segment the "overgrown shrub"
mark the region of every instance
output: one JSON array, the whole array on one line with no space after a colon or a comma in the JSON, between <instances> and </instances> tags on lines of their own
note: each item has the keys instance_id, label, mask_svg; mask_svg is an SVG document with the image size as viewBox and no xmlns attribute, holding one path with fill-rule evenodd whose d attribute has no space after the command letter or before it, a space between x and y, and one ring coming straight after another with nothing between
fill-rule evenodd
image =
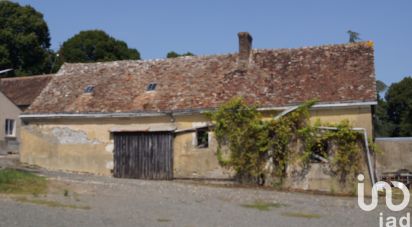
<instances>
[{"instance_id":1,"label":"overgrown shrub","mask_svg":"<svg viewBox=\"0 0 412 227\"><path fill-rule=\"evenodd\" d=\"M233 168L240 179L255 177L262 173L262 168L266 159L267 152L265 144L267 139L267 133L265 125L261 119L261 115L255 106L249 106L240 98L235 98L220 107L217 111L210 115L211 119L215 124L214 132L218 143L217 156L219 163L223 166ZM223 147L227 147L230 152L228 159L224 159L222 149Z\"/></svg>"},{"instance_id":2,"label":"overgrown shrub","mask_svg":"<svg viewBox=\"0 0 412 227\"><path fill-rule=\"evenodd\" d=\"M328 146L324 147L324 143L333 144L335 149L329 163L333 174L337 175L340 181L344 184L348 177L354 177L360 171L361 149L361 143L362 135L358 132L353 130L347 119L337 124L327 124L331 130L319 129L322 124L319 120L314 125L309 122L310 114L309 110L317 101L309 101L301 105L293 111L277 119L262 120L262 116L255 105L250 106L246 104L242 98L237 97L222 105L217 111L208 114L215 125L214 131L218 144L217 157L221 165L235 170L239 179L254 179L265 173L264 166L269 160L274 168L272 174L282 179L286 176L286 171L288 164L298 164L305 169L309 164L314 152L318 155L327 156ZM229 153L226 158L223 151L225 147ZM301 143L300 147L291 147L291 145Z\"/></svg>"}]
</instances>

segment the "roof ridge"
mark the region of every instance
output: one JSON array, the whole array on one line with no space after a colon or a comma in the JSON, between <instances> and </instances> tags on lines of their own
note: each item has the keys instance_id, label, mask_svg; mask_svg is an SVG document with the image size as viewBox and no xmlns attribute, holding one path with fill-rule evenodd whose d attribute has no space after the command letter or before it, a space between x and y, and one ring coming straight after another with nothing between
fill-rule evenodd
<instances>
[{"instance_id":1,"label":"roof ridge","mask_svg":"<svg viewBox=\"0 0 412 227\"><path fill-rule=\"evenodd\" d=\"M200 59L218 57L222 57L234 55L238 54L238 52L227 52L229 53L215 54L205 55L183 56L178 57L174 58L156 58L150 59L128 60L102 61L100 62L79 62L75 63L65 62L64 65L97 65L101 64L108 65L118 63L126 63L130 62L141 63L152 63L159 62L172 61L194 59ZM286 51L301 50L319 48L331 47L348 46L354 46L367 45L374 42L370 40L366 40L361 42L349 43L329 44L323 45L303 46L299 47L285 48L252 48L253 52L276 51Z\"/></svg>"},{"instance_id":2,"label":"roof ridge","mask_svg":"<svg viewBox=\"0 0 412 227\"><path fill-rule=\"evenodd\" d=\"M84 63L80 62L76 63L65 62L64 64L71 65L93 65L104 64L125 63L129 62L144 63L164 62L167 61L174 61L186 59L199 59L215 57L222 57L237 54L237 52L233 52L229 53L220 54L204 55L186 56L182 56L174 58L158 58L150 59L130 60L120 60L112 61L92 62Z\"/></svg>"},{"instance_id":3,"label":"roof ridge","mask_svg":"<svg viewBox=\"0 0 412 227\"><path fill-rule=\"evenodd\" d=\"M255 48L252 50L258 52L267 51L287 51L302 50L313 49L328 48L335 47L354 46L358 46L369 45L373 46L373 41L369 40L365 40L365 41L351 43L347 43L329 44L320 45L306 46L297 47L287 48Z\"/></svg>"}]
</instances>

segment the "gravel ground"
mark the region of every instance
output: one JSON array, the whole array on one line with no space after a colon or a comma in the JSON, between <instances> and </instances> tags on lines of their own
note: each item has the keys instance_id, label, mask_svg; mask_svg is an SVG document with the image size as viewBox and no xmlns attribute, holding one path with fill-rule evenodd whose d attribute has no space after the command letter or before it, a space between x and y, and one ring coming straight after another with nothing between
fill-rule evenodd
<instances>
[{"instance_id":1,"label":"gravel ground","mask_svg":"<svg viewBox=\"0 0 412 227\"><path fill-rule=\"evenodd\" d=\"M356 197L337 197L299 193L283 192L253 188L247 188L216 186L173 181L151 181L122 179L39 170L39 173L48 177L51 183L51 189L49 195L30 198L39 200L56 201L60 204L73 205L69 207L57 206L52 207L19 200L5 196L0 196L0 226L379 226L379 212L383 212L384 216L390 215L398 217L411 211L411 206L405 211L393 213L387 210L382 203L373 212L366 212L358 208ZM256 204L256 201L275 204L268 210L261 210L246 206ZM0 167L2 162L0 157Z\"/></svg>"}]
</instances>

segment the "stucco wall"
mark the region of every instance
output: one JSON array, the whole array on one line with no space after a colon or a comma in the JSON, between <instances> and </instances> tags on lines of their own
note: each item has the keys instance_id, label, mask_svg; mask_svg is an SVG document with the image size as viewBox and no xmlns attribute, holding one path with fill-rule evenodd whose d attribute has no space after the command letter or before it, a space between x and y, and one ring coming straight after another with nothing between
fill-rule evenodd
<instances>
[{"instance_id":1,"label":"stucco wall","mask_svg":"<svg viewBox=\"0 0 412 227\"><path fill-rule=\"evenodd\" d=\"M0 92L0 154L3 154L9 152L17 152L18 150L18 144L20 140L20 121L19 117L18 117L21 112L19 108L12 103L4 94ZM15 137L5 137L5 120L8 119L14 119L16 125L15 130Z\"/></svg>"},{"instance_id":2,"label":"stucco wall","mask_svg":"<svg viewBox=\"0 0 412 227\"><path fill-rule=\"evenodd\" d=\"M352 108L345 108L327 109L323 109L315 110L311 111L311 121L313 122L319 119L323 122L338 123L344 119L347 119L354 127L361 128L365 128L367 131L369 137L371 138L373 134L372 135L373 129L372 122L371 107L356 107Z\"/></svg>"},{"instance_id":3,"label":"stucco wall","mask_svg":"<svg viewBox=\"0 0 412 227\"><path fill-rule=\"evenodd\" d=\"M351 194L356 192L356 183L349 182L345 185L342 185L337 178L330 175L328 164L320 164L311 164L309 169L305 178L300 181L292 178L288 179L286 186L295 189L300 189L330 192L331 193L349 193ZM344 119L349 120L353 127L366 129L369 138L372 138L373 131L371 107L357 107L355 108L322 109L311 111L311 121L314 122L319 119L323 122L334 123L338 123ZM364 184L365 182L365 195L370 195L372 183L369 175L365 151L363 151L362 159L361 161L362 165L360 171L365 177Z\"/></svg>"},{"instance_id":4,"label":"stucco wall","mask_svg":"<svg viewBox=\"0 0 412 227\"><path fill-rule=\"evenodd\" d=\"M231 178L234 173L219 166L219 164L215 154L217 149L217 142L214 138L213 133L209 131L209 144L208 148L196 148L196 133L194 132L177 134L174 141L174 177L181 178ZM178 122L178 127L182 129L185 128L201 127L206 125L207 120L204 116L198 115L196 116L177 118Z\"/></svg>"},{"instance_id":5,"label":"stucco wall","mask_svg":"<svg viewBox=\"0 0 412 227\"><path fill-rule=\"evenodd\" d=\"M170 119L166 118L140 118L138 119L98 119L64 120L40 121L31 123L21 128L21 135L23 143L20 147L20 158L22 162L38 165L46 168L71 171L87 172L102 175L110 175L113 168L113 140L111 132L112 129L129 128L141 128L140 125L149 125L163 123L170 123Z\"/></svg>"},{"instance_id":6,"label":"stucco wall","mask_svg":"<svg viewBox=\"0 0 412 227\"><path fill-rule=\"evenodd\" d=\"M406 169L412 172L412 138L411 137L407 138L376 138L376 144L380 150L380 153L376 157L376 168L378 177L380 177L382 173L389 172L395 172L402 169Z\"/></svg>"},{"instance_id":7,"label":"stucco wall","mask_svg":"<svg viewBox=\"0 0 412 227\"><path fill-rule=\"evenodd\" d=\"M357 183L352 181L349 175L345 183L340 182L338 178L334 176L330 169L330 165L327 163L311 163L307 169L301 173L297 174L293 172L295 168L299 169L299 167L289 165L287 169L287 177L283 185L284 188L300 190L320 191L335 194L356 194L357 190ZM365 176L364 182L365 192L366 195L370 195L372 183L369 175L368 168L365 157L363 154L361 162L361 167L359 171Z\"/></svg>"},{"instance_id":8,"label":"stucco wall","mask_svg":"<svg viewBox=\"0 0 412 227\"><path fill-rule=\"evenodd\" d=\"M87 172L103 175L110 175L113 167L113 139L109 130L116 129L141 130L146 127L157 127L172 126L178 129L185 129L202 126L208 121L202 114L187 116L176 116L173 122L170 117L154 117L119 119L98 119L68 120L34 121L22 128L21 161L53 169ZM174 177L181 178L230 178L233 173L220 167L215 155L217 143L210 132L209 139L209 148L196 148L195 143L195 132L176 133L174 141ZM317 110L312 112L312 120L319 119L324 122L338 122L344 119L349 119L355 127L363 127L372 130L372 124L370 108L351 108L349 109L325 110ZM273 116L274 112L264 114L266 118Z\"/></svg>"},{"instance_id":9,"label":"stucco wall","mask_svg":"<svg viewBox=\"0 0 412 227\"><path fill-rule=\"evenodd\" d=\"M51 169L56 169L85 172L89 172L101 175L111 175L111 171L113 167L113 140L110 130L142 130L149 127L154 128L159 128L167 126L168 128L185 129L203 126L207 120L203 115L197 115L195 116L184 116L176 117L173 123L169 117L122 119L98 119L76 120L64 120L42 121L34 122L22 128L22 137L23 143L20 150L21 154L21 161L24 162L41 166ZM230 172L220 167L215 156L216 146L216 142L210 134L209 144L209 148L197 148L195 142L195 132L185 132L175 134L173 146L174 158L174 177L181 178L226 178L230 177Z\"/></svg>"}]
</instances>

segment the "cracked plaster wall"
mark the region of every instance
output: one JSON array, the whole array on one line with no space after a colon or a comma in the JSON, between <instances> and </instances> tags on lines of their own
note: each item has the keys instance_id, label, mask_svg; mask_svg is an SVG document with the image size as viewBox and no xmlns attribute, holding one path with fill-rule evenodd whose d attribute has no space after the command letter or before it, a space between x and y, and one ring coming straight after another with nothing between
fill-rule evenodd
<instances>
[{"instance_id":1,"label":"cracked plaster wall","mask_svg":"<svg viewBox=\"0 0 412 227\"><path fill-rule=\"evenodd\" d=\"M118 129L125 128L129 130L134 128L139 129L152 125L161 124L172 124L178 129L184 129L202 126L207 120L203 115L177 116L174 122L168 117L156 117L113 119L56 120L39 122L33 122L26 126L22 130L21 161L52 169L86 172L102 175L110 175L113 167L113 137L109 130L114 128ZM175 136L173 148L174 156L174 176L184 178L230 178L234 173L219 166L215 155L217 143L213 137L213 133L209 133L209 148L196 148L195 143L195 132L178 134ZM372 125L370 108L353 108L349 109L325 110L312 111L312 120L320 119L324 122L338 122L344 119L348 119L352 122L354 127L363 127L371 131ZM264 118L271 118L276 112L264 112ZM309 188L305 186L295 185L301 188Z\"/></svg>"}]
</instances>

